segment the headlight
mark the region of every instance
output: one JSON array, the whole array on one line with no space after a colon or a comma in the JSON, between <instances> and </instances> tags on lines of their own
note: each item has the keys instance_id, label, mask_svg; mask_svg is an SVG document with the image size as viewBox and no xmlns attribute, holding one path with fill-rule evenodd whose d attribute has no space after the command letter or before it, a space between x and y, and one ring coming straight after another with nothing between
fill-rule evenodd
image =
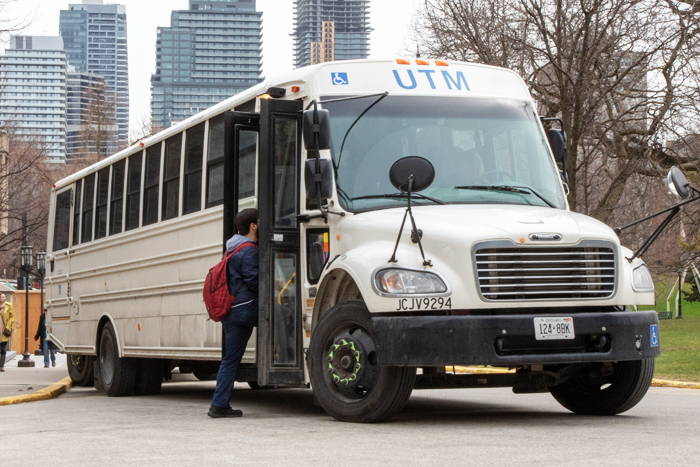
<instances>
[{"instance_id":1,"label":"headlight","mask_svg":"<svg viewBox=\"0 0 700 467\"><path fill-rule=\"evenodd\" d=\"M447 292L448 288L445 282L436 274L429 272L392 268L379 270L375 275L375 288L381 294L389 294L393 295L402 294L442 294Z\"/></svg>"},{"instance_id":2,"label":"headlight","mask_svg":"<svg viewBox=\"0 0 700 467\"><path fill-rule=\"evenodd\" d=\"M642 265L632 271L633 279L632 283L633 289L637 292L645 292L654 291L654 286L652 278L650 273L646 265Z\"/></svg>"}]
</instances>

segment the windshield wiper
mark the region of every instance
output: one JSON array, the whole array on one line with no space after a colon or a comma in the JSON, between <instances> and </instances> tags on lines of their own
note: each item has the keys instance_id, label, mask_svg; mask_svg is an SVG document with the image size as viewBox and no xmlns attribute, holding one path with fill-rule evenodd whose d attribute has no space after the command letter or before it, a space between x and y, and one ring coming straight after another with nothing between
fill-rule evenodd
<instances>
[{"instance_id":1,"label":"windshield wiper","mask_svg":"<svg viewBox=\"0 0 700 467\"><path fill-rule=\"evenodd\" d=\"M556 206L544 197L531 187L523 186L516 186L500 185L496 186L484 185L474 185L470 186L456 186L455 189L485 190L488 191L500 191L517 193L526 194L533 194L547 204L549 207L556 208Z\"/></svg>"},{"instance_id":2,"label":"windshield wiper","mask_svg":"<svg viewBox=\"0 0 700 467\"><path fill-rule=\"evenodd\" d=\"M362 199L385 198L408 198L408 193L392 193L390 194L368 195L357 197L351 198L351 201ZM447 203L438 199L426 196L421 194L415 193L411 193L411 197L433 201L437 204L443 205L447 204Z\"/></svg>"}]
</instances>

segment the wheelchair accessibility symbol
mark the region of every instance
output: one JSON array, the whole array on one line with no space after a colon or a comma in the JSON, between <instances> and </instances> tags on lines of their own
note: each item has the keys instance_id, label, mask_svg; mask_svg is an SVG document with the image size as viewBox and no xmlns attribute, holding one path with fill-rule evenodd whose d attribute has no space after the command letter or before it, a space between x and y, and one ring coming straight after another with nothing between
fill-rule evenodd
<instances>
[{"instance_id":1,"label":"wheelchair accessibility symbol","mask_svg":"<svg viewBox=\"0 0 700 467\"><path fill-rule=\"evenodd\" d=\"M650 345L653 347L659 346L659 336L658 325L651 325L650 328Z\"/></svg>"},{"instance_id":2,"label":"wheelchair accessibility symbol","mask_svg":"<svg viewBox=\"0 0 700 467\"><path fill-rule=\"evenodd\" d=\"M348 80L347 73L341 72L335 72L333 73L332 74L332 84L335 85L346 85L348 84Z\"/></svg>"}]
</instances>

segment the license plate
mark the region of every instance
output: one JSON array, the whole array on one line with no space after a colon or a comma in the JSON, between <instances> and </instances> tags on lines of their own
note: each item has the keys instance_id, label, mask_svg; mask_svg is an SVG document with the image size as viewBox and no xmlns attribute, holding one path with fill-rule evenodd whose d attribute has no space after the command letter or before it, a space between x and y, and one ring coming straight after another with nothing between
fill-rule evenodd
<instances>
[{"instance_id":1,"label":"license plate","mask_svg":"<svg viewBox=\"0 0 700 467\"><path fill-rule=\"evenodd\" d=\"M573 318L569 317L547 317L545 318L534 318L535 335L537 340L552 340L575 339Z\"/></svg>"}]
</instances>

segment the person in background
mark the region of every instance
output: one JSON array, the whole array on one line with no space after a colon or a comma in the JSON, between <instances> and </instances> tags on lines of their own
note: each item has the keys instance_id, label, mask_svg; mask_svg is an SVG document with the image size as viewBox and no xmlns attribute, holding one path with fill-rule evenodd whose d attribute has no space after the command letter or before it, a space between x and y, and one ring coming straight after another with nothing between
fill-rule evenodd
<instances>
[{"instance_id":1,"label":"person in background","mask_svg":"<svg viewBox=\"0 0 700 467\"><path fill-rule=\"evenodd\" d=\"M42 312L39 322L37 332L34 338L35 341L41 339L40 348L42 349L44 357L44 368L49 368L49 354L50 356L51 364L54 368L56 365L56 345L47 340L47 332L45 320L46 320L46 313Z\"/></svg>"},{"instance_id":2,"label":"person in background","mask_svg":"<svg viewBox=\"0 0 700 467\"><path fill-rule=\"evenodd\" d=\"M13 315L12 303L6 302L6 298L5 294L0 294L0 332L1 336L0 353L0 372L5 372L4 367L6 356L6 347L12 333Z\"/></svg>"},{"instance_id":3,"label":"person in background","mask_svg":"<svg viewBox=\"0 0 700 467\"><path fill-rule=\"evenodd\" d=\"M259 210L252 208L241 210L235 217L235 222L238 233L226 242L227 253L233 252L238 246L251 242L255 245L242 248L229 258L227 265L229 293L235 297L230 310L222 321L226 353L222 359L218 373L216 387L208 416L214 418L242 417L242 411L232 409L229 404L229 398L234 385L237 369L244 354L247 343L258 320L259 252L258 248Z\"/></svg>"}]
</instances>

